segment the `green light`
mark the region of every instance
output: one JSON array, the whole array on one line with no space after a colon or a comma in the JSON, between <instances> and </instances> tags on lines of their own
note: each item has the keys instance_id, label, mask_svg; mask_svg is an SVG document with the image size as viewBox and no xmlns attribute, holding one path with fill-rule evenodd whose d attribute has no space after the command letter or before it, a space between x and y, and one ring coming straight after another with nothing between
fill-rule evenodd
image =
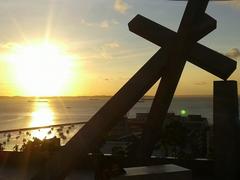
<instances>
[{"instance_id":1,"label":"green light","mask_svg":"<svg viewBox=\"0 0 240 180\"><path fill-rule=\"evenodd\" d=\"M187 110L183 109L181 111L180 109L180 114L181 116L186 117L188 114Z\"/></svg>"}]
</instances>

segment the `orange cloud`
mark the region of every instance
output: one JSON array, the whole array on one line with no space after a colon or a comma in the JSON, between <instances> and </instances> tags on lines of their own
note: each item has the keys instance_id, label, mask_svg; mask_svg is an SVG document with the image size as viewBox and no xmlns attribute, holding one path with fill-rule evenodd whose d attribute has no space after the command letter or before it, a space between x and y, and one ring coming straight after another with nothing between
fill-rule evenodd
<instances>
[{"instance_id":1,"label":"orange cloud","mask_svg":"<svg viewBox=\"0 0 240 180\"><path fill-rule=\"evenodd\" d=\"M118 12L123 14L129 9L129 5L125 2L122 0L115 0L114 7L114 9Z\"/></svg>"}]
</instances>

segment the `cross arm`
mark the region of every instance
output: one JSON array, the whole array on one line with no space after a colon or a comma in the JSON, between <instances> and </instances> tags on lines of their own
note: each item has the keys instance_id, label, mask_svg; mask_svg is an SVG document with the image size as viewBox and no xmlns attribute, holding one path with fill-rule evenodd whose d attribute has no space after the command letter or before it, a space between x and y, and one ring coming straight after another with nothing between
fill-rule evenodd
<instances>
[{"instance_id":1,"label":"cross arm","mask_svg":"<svg viewBox=\"0 0 240 180\"><path fill-rule=\"evenodd\" d=\"M201 39L207 35L211 32L216 29L217 25L217 21L213 18L207 14L204 14L202 18L199 21L198 19L198 23L194 25L193 29L192 30L192 34L194 38L194 42L195 42Z\"/></svg>"},{"instance_id":2,"label":"cross arm","mask_svg":"<svg viewBox=\"0 0 240 180\"><path fill-rule=\"evenodd\" d=\"M198 43L196 43L192 48L192 49L189 54L188 60L192 63L213 74L222 79L226 79L233 73L236 68L236 61L233 60L229 58ZM174 41L176 34L177 33L152 21L140 15L137 15L131 22L130 20L129 27L130 31L144 38L153 43L162 47L166 47L171 43Z\"/></svg>"},{"instance_id":3,"label":"cross arm","mask_svg":"<svg viewBox=\"0 0 240 180\"><path fill-rule=\"evenodd\" d=\"M175 40L175 32L161 25L154 22L143 16L139 15L138 15L132 19L129 23L128 26L129 26L129 30L146 39L153 43L163 47L166 46L174 40ZM205 14L200 22L196 25L195 25L192 33L196 36L196 41L200 40L202 38L215 29L216 29L216 20L214 19L210 16L206 14Z\"/></svg>"},{"instance_id":4,"label":"cross arm","mask_svg":"<svg viewBox=\"0 0 240 180\"><path fill-rule=\"evenodd\" d=\"M229 76L235 71L237 64L237 62L213 50L207 47L200 44L195 44L192 50L189 55L190 61L193 64L200 67L205 70L215 75L224 80L228 79Z\"/></svg>"}]
</instances>

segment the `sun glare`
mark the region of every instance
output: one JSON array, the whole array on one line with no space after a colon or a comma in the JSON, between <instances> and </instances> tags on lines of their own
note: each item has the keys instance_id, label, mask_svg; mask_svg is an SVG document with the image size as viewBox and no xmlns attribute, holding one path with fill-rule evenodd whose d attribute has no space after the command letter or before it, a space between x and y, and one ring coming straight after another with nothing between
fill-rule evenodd
<instances>
[{"instance_id":1,"label":"sun glare","mask_svg":"<svg viewBox=\"0 0 240 180\"><path fill-rule=\"evenodd\" d=\"M24 94L32 96L54 96L58 95L64 91L64 87L69 80L71 73L70 69L71 63L71 57L63 53L60 48L53 44L47 43L43 43L41 44L37 44L21 46L18 46L10 56L10 60L13 64L15 77L17 82L18 86L23 90Z\"/></svg>"}]
</instances>

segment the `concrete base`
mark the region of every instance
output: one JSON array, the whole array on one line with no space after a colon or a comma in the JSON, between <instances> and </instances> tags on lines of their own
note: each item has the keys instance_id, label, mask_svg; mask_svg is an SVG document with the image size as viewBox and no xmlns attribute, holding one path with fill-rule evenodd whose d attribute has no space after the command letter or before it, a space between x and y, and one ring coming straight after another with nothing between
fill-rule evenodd
<instances>
[{"instance_id":1,"label":"concrete base","mask_svg":"<svg viewBox=\"0 0 240 180\"><path fill-rule=\"evenodd\" d=\"M192 179L190 170L182 167L171 164L167 165L151 166L139 167L125 168L126 174L124 175L112 178L111 180L156 180L190 180Z\"/></svg>"}]
</instances>

